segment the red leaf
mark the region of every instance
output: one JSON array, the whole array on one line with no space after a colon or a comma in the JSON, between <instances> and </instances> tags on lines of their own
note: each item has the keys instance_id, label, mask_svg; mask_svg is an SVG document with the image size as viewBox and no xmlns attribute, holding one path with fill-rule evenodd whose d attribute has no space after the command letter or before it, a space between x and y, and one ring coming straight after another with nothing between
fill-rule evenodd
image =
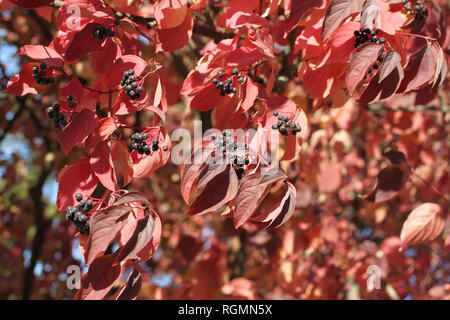
<instances>
[{"instance_id":1,"label":"red leaf","mask_svg":"<svg viewBox=\"0 0 450 320\"><path fill-rule=\"evenodd\" d=\"M103 185L108 189L112 191L117 191L117 183L111 153L110 145L108 141L104 141L99 143L90 158L90 164L92 169Z\"/></svg>"},{"instance_id":2,"label":"red leaf","mask_svg":"<svg viewBox=\"0 0 450 320\"><path fill-rule=\"evenodd\" d=\"M323 26L322 33L322 37L323 41L327 39L341 24L346 18L353 14L361 11L362 7L362 0L332 0L330 5L327 10L324 21Z\"/></svg>"},{"instance_id":3,"label":"red leaf","mask_svg":"<svg viewBox=\"0 0 450 320\"><path fill-rule=\"evenodd\" d=\"M64 153L68 154L71 149L76 145L80 145L85 142L88 137L97 127L99 123L97 117L95 113L87 109L83 109L80 113L73 115L67 126L62 130L58 136L59 141Z\"/></svg>"},{"instance_id":4,"label":"red leaf","mask_svg":"<svg viewBox=\"0 0 450 320\"><path fill-rule=\"evenodd\" d=\"M198 197L191 204L186 214L187 216L205 214L214 212L233 199L236 195L238 184L238 178L232 166L226 165L220 165L228 167L228 170L223 170L207 183L204 183L205 187ZM199 188L203 185L202 181L199 182Z\"/></svg>"},{"instance_id":5,"label":"red leaf","mask_svg":"<svg viewBox=\"0 0 450 320\"><path fill-rule=\"evenodd\" d=\"M172 0L160 0L155 6L155 12L154 14L160 28L164 29L175 28L183 23L188 12L187 4L187 0L170 1Z\"/></svg>"},{"instance_id":6,"label":"red leaf","mask_svg":"<svg viewBox=\"0 0 450 320\"><path fill-rule=\"evenodd\" d=\"M142 284L142 278L139 272L135 269L133 269L133 271L129 276L126 283L111 299L118 300L130 300L136 298L141 288Z\"/></svg>"},{"instance_id":7,"label":"red leaf","mask_svg":"<svg viewBox=\"0 0 450 320\"><path fill-rule=\"evenodd\" d=\"M25 45L18 50L17 54L22 54L27 56L33 59L41 61L49 66L59 68L64 64L64 58L52 48L41 45Z\"/></svg>"},{"instance_id":8,"label":"red leaf","mask_svg":"<svg viewBox=\"0 0 450 320\"><path fill-rule=\"evenodd\" d=\"M378 83L382 82L385 79L396 69L400 76L400 81L403 77L403 71L400 61L401 63L401 56L394 50L390 50L387 54L383 61L380 71L379 76Z\"/></svg>"},{"instance_id":9,"label":"red leaf","mask_svg":"<svg viewBox=\"0 0 450 320\"><path fill-rule=\"evenodd\" d=\"M192 35L193 24L193 20L191 10L188 10L185 16L183 23L176 27L167 29L158 29L158 39L160 42L160 46L163 51L174 51L183 48L188 42Z\"/></svg>"},{"instance_id":10,"label":"red leaf","mask_svg":"<svg viewBox=\"0 0 450 320\"><path fill-rule=\"evenodd\" d=\"M110 89L115 87L119 85L125 71L132 69L137 76L141 75L144 70L147 66L147 62L138 56L132 55L123 55L113 64L109 70L102 79L103 84L105 88Z\"/></svg>"},{"instance_id":11,"label":"red leaf","mask_svg":"<svg viewBox=\"0 0 450 320\"><path fill-rule=\"evenodd\" d=\"M287 177L283 170L276 168L269 171L262 175L258 173L246 176L241 180L235 206L234 223L236 229L249 220L264 199L265 195L269 192L270 186L277 182L286 179Z\"/></svg>"},{"instance_id":12,"label":"red leaf","mask_svg":"<svg viewBox=\"0 0 450 320\"><path fill-rule=\"evenodd\" d=\"M150 205L150 203L145 195L139 192L128 192L122 196L114 202L114 205L119 205L129 203L141 203L146 205Z\"/></svg>"},{"instance_id":13,"label":"red leaf","mask_svg":"<svg viewBox=\"0 0 450 320\"><path fill-rule=\"evenodd\" d=\"M88 160L84 160L67 166L61 170L59 181L59 186L57 200L57 207L59 211L63 211L68 206L73 206L77 203L74 198L76 193L81 193L84 199L91 195L97 186L98 182L98 179L92 170Z\"/></svg>"},{"instance_id":14,"label":"red leaf","mask_svg":"<svg viewBox=\"0 0 450 320\"><path fill-rule=\"evenodd\" d=\"M81 289L77 293L74 299L89 300L101 300L119 280L122 273L122 267L119 265L113 265L113 256L109 254L104 256L98 257L91 265L87 274L83 278L81 282Z\"/></svg>"},{"instance_id":15,"label":"red leaf","mask_svg":"<svg viewBox=\"0 0 450 320\"><path fill-rule=\"evenodd\" d=\"M186 165L183 169L182 176L180 184L182 197L187 204L189 204L189 200L194 191L197 184L197 181L200 175L205 168L205 164L197 164L193 163Z\"/></svg>"},{"instance_id":16,"label":"red leaf","mask_svg":"<svg viewBox=\"0 0 450 320\"><path fill-rule=\"evenodd\" d=\"M382 46L377 44L372 43L368 43L358 47L358 48L353 51L350 57L350 62L346 77L347 88L348 88L350 94L352 94L356 87L361 82L377 59Z\"/></svg>"},{"instance_id":17,"label":"red leaf","mask_svg":"<svg viewBox=\"0 0 450 320\"><path fill-rule=\"evenodd\" d=\"M156 170L164 165L168 160L170 156L171 144L170 136L166 133L164 129L160 127L154 127L143 131L140 133L147 133L149 138L148 138L147 142L150 146L153 139L158 139L160 148L156 151L152 151L151 155L140 155L135 149L132 153L133 163L133 176L136 178L144 178L149 176ZM166 152L162 148L163 146L167 146L168 150Z\"/></svg>"},{"instance_id":18,"label":"red leaf","mask_svg":"<svg viewBox=\"0 0 450 320\"><path fill-rule=\"evenodd\" d=\"M39 65L36 63L29 63L24 65L19 73L12 76L9 80L7 84L7 88L5 91L5 93L13 95L20 96L30 93L31 94L37 94L38 92L35 87L39 87L38 86L32 77L32 70L33 66Z\"/></svg>"},{"instance_id":19,"label":"red leaf","mask_svg":"<svg viewBox=\"0 0 450 320\"><path fill-rule=\"evenodd\" d=\"M97 128L90 134L86 141L85 145L86 149L89 149L95 147L102 141L106 140L119 126L115 119L111 117L106 117L99 120L99 124Z\"/></svg>"},{"instance_id":20,"label":"red leaf","mask_svg":"<svg viewBox=\"0 0 450 320\"><path fill-rule=\"evenodd\" d=\"M421 243L434 240L443 231L444 225L444 220L441 207L437 204L433 203L423 203L412 211L403 225L400 236L401 240L404 245Z\"/></svg>"},{"instance_id":21,"label":"red leaf","mask_svg":"<svg viewBox=\"0 0 450 320\"><path fill-rule=\"evenodd\" d=\"M246 94L241 104L241 107L244 112L251 108L254 104L256 97L257 99L258 93L258 88L256 84L248 77L246 77L245 86L245 90L242 91Z\"/></svg>"},{"instance_id":22,"label":"red leaf","mask_svg":"<svg viewBox=\"0 0 450 320\"><path fill-rule=\"evenodd\" d=\"M114 205L98 212L89 220L90 232L85 254L86 265L90 265L96 257L105 251L110 243L115 239L118 232L126 225L128 216L132 210L132 207L124 205Z\"/></svg>"},{"instance_id":23,"label":"red leaf","mask_svg":"<svg viewBox=\"0 0 450 320\"><path fill-rule=\"evenodd\" d=\"M152 239L154 226L154 220L151 215L148 215L142 219L138 221L135 229L131 237L124 246L114 253L115 263L119 263L121 261L125 261L135 259L140 261L139 252L147 246Z\"/></svg>"},{"instance_id":24,"label":"red leaf","mask_svg":"<svg viewBox=\"0 0 450 320\"><path fill-rule=\"evenodd\" d=\"M427 44L411 56L405 69L405 76L399 88L398 92L407 92L419 89L423 87L429 83L434 79L435 73L438 68L436 58L434 54L433 49L428 45Z\"/></svg>"},{"instance_id":25,"label":"red leaf","mask_svg":"<svg viewBox=\"0 0 450 320\"><path fill-rule=\"evenodd\" d=\"M131 155L128 150L128 147L124 141L118 140L112 140L112 147L111 154L117 179L122 176L123 180L122 185L125 186L130 183L133 176L133 161Z\"/></svg>"},{"instance_id":26,"label":"red leaf","mask_svg":"<svg viewBox=\"0 0 450 320\"><path fill-rule=\"evenodd\" d=\"M240 11L234 13L230 18L226 20L226 24L228 28L236 29L244 26L248 28L268 27L271 25L269 21L256 14L252 13L247 13Z\"/></svg>"},{"instance_id":27,"label":"red leaf","mask_svg":"<svg viewBox=\"0 0 450 320\"><path fill-rule=\"evenodd\" d=\"M364 197L365 200L376 203L380 202L384 202L389 200L396 196L403 186L406 180L406 176L403 171L399 167L395 166L391 166L380 170L377 176L377 184L374 190L373 190L368 194Z\"/></svg>"},{"instance_id":28,"label":"red leaf","mask_svg":"<svg viewBox=\"0 0 450 320\"><path fill-rule=\"evenodd\" d=\"M88 23L83 29L78 32L76 32L66 50L65 59L68 61L74 61L86 55L91 52L99 51L102 47L103 41L93 37L92 34L95 28L102 26L98 23Z\"/></svg>"}]
</instances>

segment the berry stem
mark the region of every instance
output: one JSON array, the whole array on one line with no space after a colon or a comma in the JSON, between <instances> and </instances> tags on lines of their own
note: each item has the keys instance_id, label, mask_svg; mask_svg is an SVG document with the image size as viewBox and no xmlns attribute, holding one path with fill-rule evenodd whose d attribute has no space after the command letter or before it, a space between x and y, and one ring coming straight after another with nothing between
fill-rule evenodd
<instances>
[{"instance_id":1,"label":"berry stem","mask_svg":"<svg viewBox=\"0 0 450 320\"><path fill-rule=\"evenodd\" d=\"M450 202L450 200L446 198L443 194L427 181L416 173L412 167L408 166L412 175L413 175L417 178L423 183L431 190L437 195L441 198L447 202Z\"/></svg>"}]
</instances>

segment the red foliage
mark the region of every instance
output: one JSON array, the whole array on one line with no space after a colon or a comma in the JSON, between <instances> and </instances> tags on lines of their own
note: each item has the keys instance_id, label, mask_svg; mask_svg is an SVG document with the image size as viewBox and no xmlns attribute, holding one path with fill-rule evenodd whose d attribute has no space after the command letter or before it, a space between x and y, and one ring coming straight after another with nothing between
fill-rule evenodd
<instances>
[{"instance_id":1,"label":"red foliage","mask_svg":"<svg viewBox=\"0 0 450 320\"><path fill-rule=\"evenodd\" d=\"M58 156L58 181L57 210L69 213L79 202L78 195L94 204L84 212L89 232L76 232L88 271L84 276L75 299L132 299L138 296L157 298L224 298L237 299L276 298L330 299L343 298L342 274L353 279L351 285L365 286L368 266L375 263L381 267L383 276L401 297L404 278L399 268L414 263L398 249L411 244L435 241L443 230L448 207L448 171L439 167L441 191L415 173L415 165L431 163L437 147L421 148L421 144L438 129L431 119L419 114L388 111L378 119L367 114L368 104L387 106L418 104L448 104L449 19L445 2L424 2L423 16L406 9L399 1L370 0L246 1L168 0L144 1L67 0L48 8L50 1L10 1L19 7L29 8L49 26L47 41L37 38L17 49L24 62L19 73L10 77L4 92L22 99L39 94L43 104L54 103L52 114L62 155ZM423 203L412 211L401 229L384 224L382 242L356 242L354 229L365 219L375 219L376 224L399 217L394 210L411 211L413 202L401 204L392 201L407 198L413 176L427 185ZM199 112L206 128L217 132L194 141L193 163L183 164L181 175L168 164L172 149L171 131L181 126L191 129L189 122ZM177 291L151 290L142 261L149 263L164 237L164 253L181 261L162 262L158 270L190 268ZM247 243L257 249L246 271L227 271L227 263L245 264L239 250ZM182 212L200 227L177 225L174 211ZM208 250L202 248L202 231L208 228L218 235L208 240ZM165 211L175 236L168 237L160 211ZM236 150L241 142L247 149L243 155L228 157L228 150ZM219 241L239 233L238 245ZM264 152L274 146L279 153L270 161ZM184 97L187 109L181 116L177 105ZM213 225L211 215L220 213L221 226ZM267 295L257 291L261 284L272 290ZM367 178L354 178L366 167ZM261 258L267 260L266 270L258 267ZM174 191L172 182L180 180L180 191ZM430 254L417 261L426 266ZM239 129L254 130L240 137ZM377 297L382 298L393 292L387 290ZM355 214L354 207L360 218L344 218ZM327 107L343 107L329 112ZM225 163L215 162L224 155ZM173 281L180 284L178 273Z\"/></svg>"}]
</instances>

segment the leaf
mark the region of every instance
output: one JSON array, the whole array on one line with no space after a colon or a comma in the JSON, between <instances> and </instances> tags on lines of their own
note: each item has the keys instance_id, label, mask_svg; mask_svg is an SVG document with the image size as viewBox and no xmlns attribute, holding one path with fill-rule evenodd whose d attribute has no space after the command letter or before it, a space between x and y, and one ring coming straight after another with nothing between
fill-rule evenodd
<instances>
[{"instance_id":1,"label":"leaf","mask_svg":"<svg viewBox=\"0 0 450 320\"><path fill-rule=\"evenodd\" d=\"M423 87L429 83L434 79L435 73L438 68L436 58L434 54L433 49L427 44L420 49L411 56L404 70L405 74L399 89L398 92L407 92L419 89Z\"/></svg>"},{"instance_id":2,"label":"leaf","mask_svg":"<svg viewBox=\"0 0 450 320\"><path fill-rule=\"evenodd\" d=\"M400 63L401 61L401 56L394 50L390 50L387 54L382 63L379 76L378 83L380 83L385 79L396 69L400 76L400 81L403 77L403 71L402 67Z\"/></svg>"},{"instance_id":3,"label":"leaf","mask_svg":"<svg viewBox=\"0 0 450 320\"><path fill-rule=\"evenodd\" d=\"M65 57L65 61L74 61L86 55L91 52L99 51L102 47L103 42L93 37L92 34L95 28L102 25L98 23L89 23L81 30L75 33L68 46L66 50Z\"/></svg>"},{"instance_id":4,"label":"leaf","mask_svg":"<svg viewBox=\"0 0 450 320\"><path fill-rule=\"evenodd\" d=\"M130 273L126 283L111 299L118 300L130 300L136 298L141 288L142 284L142 278L139 272L134 268L132 273Z\"/></svg>"},{"instance_id":5,"label":"leaf","mask_svg":"<svg viewBox=\"0 0 450 320\"><path fill-rule=\"evenodd\" d=\"M80 113L75 114L69 122L69 123L58 136L59 141L64 153L68 154L71 149L76 145L80 145L85 142L88 137L97 127L99 122L97 117L95 113L87 109L83 109Z\"/></svg>"},{"instance_id":6,"label":"leaf","mask_svg":"<svg viewBox=\"0 0 450 320\"><path fill-rule=\"evenodd\" d=\"M114 205L98 212L89 220L90 232L85 254L86 265L90 265L99 254L103 253L111 242L115 239L118 232L125 226L128 216L133 208L125 205Z\"/></svg>"},{"instance_id":7,"label":"leaf","mask_svg":"<svg viewBox=\"0 0 450 320\"><path fill-rule=\"evenodd\" d=\"M228 165L228 169L221 172L215 176L208 183L204 183L205 187L198 197L191 204L186 214L188 216L193 215L197 215L215 212L235 197L238 187L238 178L232 166Z\"/></svg>"},{"instance_id":8,"label":"leaf","mask_svg":"<svg viewBox=\"0 0 450 320\"><path fill-rule=\"evenodd\" d=\"M86 140L85 148L89 149L97 146L98 143L107 139L119 126L115 119L111 117L106 117L101 119L100 118L98 126L89 136Z\"/></svg>"},{"instance_id":9,"label":"leaf","mask_svg":"<svg viewBox=\"0 0 450 320\"><path fill-rule=\"evenodd\" d=\"M163 29L168 29L177 27L183 23L188 12L188 7L187 9L186 1L176 1L172 2L171 0L160 0L155 6L155 11L154 15L156 20L158 21L158 25Z\"/></svg>"},{"instance_id":10,"label":"leaf","mask_svg":"<svg viewBox=\"0 0 450 320\"><path fill-rule=\"evenodd\" d=\"M145 195L140 192L128 192L120 197L119 199L114 202L114 205L119 205L129 203L138 202L142 203L146 205L150 205L150 203L148 199Z\"/></svg>"},{"instance_id":11,"label":"leaf","mask_svg":"<svg viewBox=\"0 0 450 320\"><path fill-rule=\"evenodd\" d=\"M330 5L327 10L323 24L322 35L322 40L325 41L341 24L346 18L353 14L361 11L362 7L362 0L332 0Z\"/></svg>"},{"instance_id":12,"label":"leaf","mask_svg":"<svg viewBox=\"0 0 450 320\"><path fill-rule=\"evenodd\" d=\"M264 199L270 188L270 186L279 181L286 179L287 177L283 170L278 168L274 168L265 173L266 174L257 173L246 176L242 179L240 185L236 199L235 207L234 222L235 228L238 228L248 221Z\"/></svg>"},{"instance_id":13,"label":"leaf","mask_svg":"<svg viewBox=\"0 0 450 320\"><path fill-rule=\"evenodd\" d=\"M205 164L197 164L193 163L191 164L187 164L183 169L182 176L180 184L181 192L183 198L186 203L189 204L189 200L194 191L197 184L197 181L201 173L205 168Z\"/></svg>"},{"instance_id":14,"label":"leaf","mask_svg":"<svg viewBox=\"0 0 450 320\"><path fill-rule=\"evenodd\" d=\"M363 29L371 29L376 28L376 29L380 28L380 25L378 19L377 19L380 12L380 8L376 0L365 0L362 10L361 15L361 24Z\"/></svg>"},{"instance_id":15,"label":"leaf","mask_svg":"<svg viewBox=\"0 0 450 320\"><path fill-rule=\"evenodd\" d=\"M121 175L123 178L123 186L127 185L131 182L133 175L133 163L131 155L129 152L128 147L124 141L118 140L113 140L112 142L113 148L112 146L111 154L113 161L114 169L119 180Z\"/></svg>"},{"instance_id":16,"label":"leaf","mask_svg":"<svg viewBox=\"0 0 450 320\"><path fill-rule=\"evenodd\" d=\"M400 238L404 245L421 243L434 240L443 231L444 225L444 219L442 213L442 209L438 204L432 203L424 203L413 210L409 215L402 228Z\"/></svg>"},{"instance_id":17,"label":"leaf","mask_svg":"<svg viewBox=\"0 0 450 320\"><path fill-rule=\"evenodd\" d=\"M346 77L347 88L348 88L350 94L353 94L354 90L367 74L369 69L371 68L376 61L379 53L382 47L382 45L371 43L367 43L360 46L353 51L350 57L350 61Z\"/></svg>"},{"instance_id":18,"label":"leaf","mask_svg":"<svg viewBox=\"0 0 450 320\"><path fill-rule=\"evenodd\" d=\"M135 149L132 153L133 165L133 177L138 178L144 178L149 176L155 171L166 163L170 157L170 151L172 146L170 137L162 127L155 127L144 130L140 133L147 133L149 138L147 140L147 144L151 145L151 141L154 139L158 139L160 148L156 151L152 151L151 155L140 155ZM166 151L162 150L163 146L168 146Z\"/></svg>"},{"instance_id":19,"label":"leaf","mask_svg":"<svg viewBox=\"0 0 450 320\"><path fill-rule=\"evenodd\" d=\"M119 265L113 265L113 256L110 254L96 258L91 265L88 273L86 273L81 282L81 289L77 293L74 299L91 300L98 300L103 299L110 290L120 279L122 272L122 267Z\"/></svg>"},{"instance_id":20,"label":"leaf","mask_svg":"<svg viewBox=\"0 0 450 320\"><path fill-rule=\"evenodd\" d=\"M187 10L183 23L173 28L164 29L158 28L157 32L159 41L158 46L158 52L161 48L164 51L174 51L183 48L188 42L192 35L193 24L194 26L191 10Z\"/></svg>"},{"instance_id":21,"label":"leaf","mask_svg":"<svg viewBox=\"0 0 450 320\"><path fill-rule=\"evenodd\" d=\"M392 164L396 165L399 164L406 163L406 158L403 152L398 151L393 149L390 149L383 153L384 158L385 157L388 158L391 163Z\"/></svg>"},{"instance_id":22,"label":"leaf","mask_svg":"<svg viewBox=\"0 0 450 320\"><path fill-rule=\"evenodd\" d=\"M38 60L46 64L51 67L59 68L64 64L64 60L62 56L53 49L42 45L24 45L18 50L17 54L22 54L27 56L33 59Z\"/></svg>"},{"instance_id":23,"label":"leaf","mask_svg":"<svg viewBox=\"0 0 450 320\"><path fill-rule=\"evenodd\" d=\"M125 261L135 259L140 260L139 253L141 250L145 248L152 239L154 225L154 221L151 215L147 215L147 216L137 222L137 224L133 234L126 244L114 253L115 263L119 263L121 261Z\"/></svg>"},{"instance_id":24,"label":"leaf","mask_svg":"<svg viewBox=\"0 0 450 320\"><path fill-rule=\"evenodd\" d=\"M140 57L135 55L123 55L118 59L116 60L114 64L110 67L109 71L104 75L103 82L104 86L109 89L113 88L119 85L125 71L132 69L137 76L141 75L147 66L146 61Z\"/></svg>"},{"instance_id":25,"label":"leaf","mask_svg":"<svg viewBox=\"0 0 450 320\"><path fill-rule=\"evenodd\" d=\"M116 176L113 164L110 147L110 143L108 141L104 141L99 143L92 154L89 161L92 169L103 185L108 189L112 191L117 191L117 185Z\"/></svg>"},{"instance_id":26,"label":"leaf","mask_svg":"<svg viewBox=\"0 0 450 320\"><path fill-rule=\"evenodd\" d=\"M381 169L377 176L377 183L375 189L365 196L363 198L368 201L377 203L380 202L384 202L389 200L396 196L403 186L406 179L406 177L402 169L396 166L391 166Z\"/></svg>"},{"instance_id":27,"label":"leaf","mask_svg":"<svg viewBox=\"0 0 450 320\"><path fill-rule=\"evenodd\" d=\"M98 179L92 170L88 160L83 160L81 161L67 166L61 170L61 175L59 179L59 184L57 200L57 207L59 211L63 211L68 206L73 206L76 204L75 195L77 193L81 193L84 199L91 195L96 188L99 180Z\"/></svg>"}]
</instances>

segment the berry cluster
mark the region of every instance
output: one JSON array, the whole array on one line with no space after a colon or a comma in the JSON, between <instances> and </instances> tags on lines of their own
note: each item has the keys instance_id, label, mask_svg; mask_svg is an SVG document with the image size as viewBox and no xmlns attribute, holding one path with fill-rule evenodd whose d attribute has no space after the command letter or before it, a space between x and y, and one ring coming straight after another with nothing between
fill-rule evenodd
<instances>
[{"instance_id":1,"label":"berry cluster","mask_svg":"<svg viewBox=\"0 0 450 320\"><path fill-rule=\"evenodd\" d=\"M93 35L93 37L100 39L98 40L103 40L108 36L113 37L115 34L113 30L109 27L107 29L104 25L94 28Z\"/></svg>"},{"instance_id":2,"label":"berry cluster","mask_svg":"<svg viewBox=\"0 0 450 320\"><path fill-rule=\"evenodd\" d=\"M68 104L70 108L74 108L76 105L77 104L73 101L73 97L70 93L66 98L68 102Z\"/></svg>"},{"instance_id":3,"label":"berry cluster","mask_svg":"<svg viewBox=\"0 0 450 320\"><path fill-rule=\"evenodd\" d=\"M52 77L46 77L47 72L46 69L48 70L47 65L44 63L43 63L38 67L39 66L34 66L32 67L33 75L32 74L33 77L36 81L36 83L41 84L45 84L54 83L55 79Z\"/></svg>"},{"instance_id":4,"label":"berry cluster","mask_svg":"<svg viewBox=\"0 0 450 320\"><path fill-rule=\"evenodd\" d=\"M135 75L134 74L134 70L130 69L130 70L124 72L123 78L122 79L120 83L120 85L126 89L126 94L132 99L134 99L139 100L144 89L142 86L139 86Z\"/></svg>"},{"instance_id":5,"label":"berry cluster","mask_svg":"<svg viewBox=\"0 0 450 320\"><path fill-rule=\"evenodd\" d=\"M79 229L82 234L88 235L90 230L87 217L85 214L93 208L93 202L91 199L83 200L82 194L78 193L75 196L76 201L80 203L74 207L68 206L65 211L66 213L66 219L70 221Z\"/></svg>"},{"instance_id":6,"label":"berry cluster","mask_svg":"<svg viewBox=\"0 0 450 320\"><path fill-rule=\"evenodd\" d=\"M232 136L232 131L227 129L223 131L222 135L211 135L214 140L214 144L218 150L219 150L224 154L230 159L230 163L235 167L235 172L240 180L245 172L244 165L248 165L250 162L248 156L239 156L234 154L234 151L239 148L246 148L247 146L245 142L240 143L235 141L235 140Z\"/></svg>"},{"instance_id":7,"label":"berry cluster","mask_svg":"<svg viewBox=\"0 0 450 320\"><path fill-rule=\"evenodd\" d=\"M278 116L278 121L277 123L272 125L272 129L274 130L278 130L282 135L287 136L290 134L295 135L299 132L301 132L301 127L294 122L290 122L288 117L283 115L279 115L278 111L274 111L273 114L274 116Z\"/></svg>"},{"instance_id":8,"label":"berry cluster","mask_svg":"<svg viewBox=\"0 0 450 320\"><path fill-rule=\"evenodd\" d=\"M56 103L57 104L55 104L47 109L48 117L51 119L53 119L55 129L61 126L64 127L68 124L67 120L65 119L65 115L67 114L61 113L60 114L59 108L60 110L60 105Z\"/></svg>"},{"instance_id":9,"label":"berry cluster","mask_svg":"<svg viewBox=\"0 0 450 320\"><path fill-rule=\"evenodd\" d=\"M212 82L216 87L216 88L220 89L220 95L223 96L226 94L236 93L238 92L237 88L232 86L233 82L233 77L237 77L237 81L242 84L245 80L245 78L239 75L239 71L237 68L233 68L232 71L232 75L231 75L224 81L219 80L221 79L226 75L221 71L220 71L216 74L217 78L212 78Z\"/></svg>"},{"instance_id":10,"label":"berry cluster","mask_svg":"<svg viewBox=\"0 0 450 320\"><path fill-rule=\"evenodd\" d=\"M130 138L133 142L131 146L133 150L137 150L139 154L143 154L150 155L151 151L150 147L144 140L148 139L148 135L145 133L142 134L138 133L133 133ZM159 143L157 139L154 140Z\"/></svg>"},{"instance_id":11,"label":"berry cluster","mask_svg":"<svg viewBox=\"0 0 450 320\"><path fill-rule=\"evenodd\" d=\"M382 33L381 32L380 30L371 30L367 28L368 29L354 31L354 34L356 38L354 46L356 48L360 45L365 43L366 42L371 42L379 44L381 44L385 43L386 39L378 36Z\"/></svg>"},{"instance_id":12,"label":"berry cluster","mask_svg":"<svg viewBox=\"0 0 450 320\"><path fill-rule=\"evenodd\" d=\"M417 19L424 19L428 14L428 9L424 7L424 5L418 1L414 0L402 0L402 3L404 8L410 16L411 15L415 15L416 20Z\"/></svg>"}]
</instances>

